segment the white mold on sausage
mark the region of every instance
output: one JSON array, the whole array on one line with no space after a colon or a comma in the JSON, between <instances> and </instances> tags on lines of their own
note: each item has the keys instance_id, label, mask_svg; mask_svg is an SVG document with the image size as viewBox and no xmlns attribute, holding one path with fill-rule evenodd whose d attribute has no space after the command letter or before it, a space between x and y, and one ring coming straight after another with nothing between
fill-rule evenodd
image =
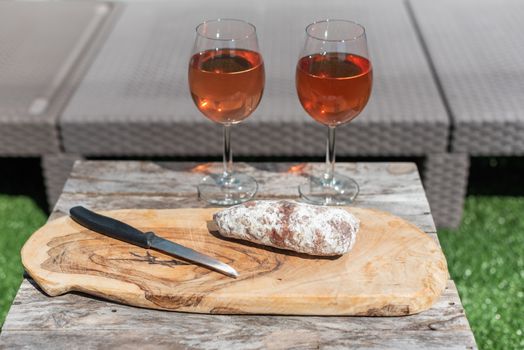
<instances>
[{"instance_id":1,"label":"white mold on sausage","mask_svg":"<svg viewBox=\"0 0 524 350\"><path fill-rule=\"evenodd\" d=\"M353 246L359 226L359 220L345 209L330 207L318 206L286 200L276 201L253 201L225 209L215 214L214 219L219 232L222 236L241 239L256 243L313 255L325 256L340 255L347 253Z\"/></svg>"}]
</instances>

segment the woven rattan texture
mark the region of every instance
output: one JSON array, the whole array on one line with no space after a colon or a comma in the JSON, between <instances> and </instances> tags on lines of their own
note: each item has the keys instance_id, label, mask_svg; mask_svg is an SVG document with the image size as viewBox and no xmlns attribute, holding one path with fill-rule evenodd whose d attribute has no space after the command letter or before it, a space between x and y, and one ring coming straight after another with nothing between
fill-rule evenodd
<instances>
[{"instance_id":1,"label":"woven rattan texture","mask_svg":"<svg viewBox=\"0 0 524 350\"><path fill-rule=\"evenodd\" d=\"M432 154L427 156L425 161L423 174L424 180L424 185L435 223L440 228L455 228L459 226L462 215L464 200L466 192L469 168L469 156L466 154L443 153L445 154Z\"/></svg>"},{"instance_id":2,"label":"woven rattan texture","mask_svg":"<svg viewBox=\"0 0 524 350\"><path fill-rule=\"evenodd\" d=\"M113 31L61 118L61 128L66 151L86 155L218 155L221 151L221 132L219 127L203 117L196 109L188 92L187 65L193 43L195 26L204 19L222 17L242 18L257 25L261 49L266 65L266 89L260 106L246 122L233 128L234 153L248 155L321 155L324 151L325 131L308 117L300 105L294 87L295 66L304 38L304 26L320 18L352 18L368 27L367 33L374 69L374 85L371 101L361 116L349 125L338 128L338 155L422 155L428 152L442 152L446 148L449 122L406 8L401 0L331 0L327 2L311 1L234 1L206 2L194 0L168 3L128 3Z\"/></svg>"},{"instance_id":3,"label":"woven rattan texture","mask_svg":"<svg viewBox=\"0 0 524 350\"><path fill-rule=\"evenodd\" d=\"M524 155L524 42L522 38L524 31L524 2L519 0L441 0L437 1L409 0L441 82L452 112L454 123L452 138L452 147L455 152L467 152L473 155Z\"/></svg>"},{"instance_id":4,"label":"woven rattan texture","mask_svg":"<svg viewBox=\"0 0 524 350\"><path fill-rule=\"evenodd\" d=\"M59 148L59 138L57 129L55 123L49 120L45 120L27 121L11 118L8 120L0 120L0 156L12 157L29 156L37 156L44 152L58 152Z\"/></svg>"},{"instance_id":5,"label":"woven rattan texture","mask_svg":"<svg viewBox=\"0 0 524 350\"><path fill-rule=\"evenodd\" d=\"M58 115L73 88L70 77L77 61L101 20L110 9L102 3L76 2L0 2L0 155L17 156L36 155L59 151L59 140L57 128Z\"/></svg>"},{"instance_id":6,"label":"woven rattan texture","mask_svg":"<svg viewBox=\"0 0 524 350\"><path fill-rule=\"evenodd\" d=\"M41 157L41 164L49 208L53 208L54 205L62 192L65 183L69 176L75 161L83 159L80 156L68 154L49 154Z\"/></svg>"}]
</instances>

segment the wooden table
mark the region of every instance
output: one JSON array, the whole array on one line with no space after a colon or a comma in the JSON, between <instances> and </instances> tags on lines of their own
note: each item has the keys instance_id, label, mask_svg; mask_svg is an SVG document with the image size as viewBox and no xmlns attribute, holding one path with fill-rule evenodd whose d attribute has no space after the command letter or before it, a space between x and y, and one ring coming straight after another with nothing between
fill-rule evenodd
<instances>
[{"instance_id":1,"label":"wooden table","mask_svg":"<svg viewBox=\"0 0 524 350\"><path fill-rule=\"evenodd\" d=\"M77 348L181 348L202 349L261 348L278 349L293 348L438 349L475 349L476 344L454 283L450 280L443 295L432 309L413 316L389 318L369 317L238 316L192 314L141 309L117 304L74 293L52 298L45 295L27 277L23 282L8 315L0 336L0 347L11 348L21 347L63 349ZM132 208L158 208L201 207L207 205L198 200L195 187L203 173L220 164L84 161L77 162L50 219L65 215L72 206L81 204L97 210ZM437 241L436 231L416 166L411 163L342 163L337 165L338 171L355 178L362 188L355 205L386 210L411 221ZM256 177L260 184L258 198L297 198L297 185L304 180L303 172L323 164L254 163L250 165L238 164L237 168Z\"/></svg>"}]
</instances>

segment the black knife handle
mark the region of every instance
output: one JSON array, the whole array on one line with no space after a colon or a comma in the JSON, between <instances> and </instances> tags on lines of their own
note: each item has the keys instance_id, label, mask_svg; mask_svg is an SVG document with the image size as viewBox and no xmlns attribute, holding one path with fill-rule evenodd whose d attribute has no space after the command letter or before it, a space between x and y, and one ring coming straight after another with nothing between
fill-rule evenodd
<instances>
[{"instance_id":1,"label":"black knife handle","mask_svg":"<svg viewBox=\"0 0 524 350\"><path fill-rule=\"evenodd\" d=\"M98 214L81 206L77 206L70 209L70 215L72 219L81 225L89 229L113 238L117 239L145 248L150 248L150 243L155 234L151 232L144 233L137 229L129 225L115 219Z\"/></svg>"}]
</instances>

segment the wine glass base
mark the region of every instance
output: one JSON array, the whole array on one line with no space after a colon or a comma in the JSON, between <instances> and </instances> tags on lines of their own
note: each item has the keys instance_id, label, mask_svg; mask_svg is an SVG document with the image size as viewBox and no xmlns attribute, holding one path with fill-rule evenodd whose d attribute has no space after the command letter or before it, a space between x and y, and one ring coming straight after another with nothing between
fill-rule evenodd
<instances>
[{"instance_id":1,"label":"wine glass base","mask_svg":"<svg viewBox=\"0 0 524 350\"><path fill-rule=\"evenodd\" d=\"M212 204L223 206L227 206L242 203L248 201L253 198L257 191L258 185L255 179L248 175L240 173L233 173L226 177L222 174L218 175L211 174L204 177L198 185L198 194L200 198Z\"/></svg>"},{"instance_id":2,"label":"wine glass base","mask_svg":"<svg viewBox=\"0 0 524 350\"><path fill-rule=\"evenodd\" d=\"M312 204L323 205L346 205L352 203L359 193L359 187L355 180L343 175L335 174L335 175L332 181L328 181L321 177L317 177L311 176L308 182L303 184L299 185L299 192L302 199Z\"/></svg>"}]
</instances>

